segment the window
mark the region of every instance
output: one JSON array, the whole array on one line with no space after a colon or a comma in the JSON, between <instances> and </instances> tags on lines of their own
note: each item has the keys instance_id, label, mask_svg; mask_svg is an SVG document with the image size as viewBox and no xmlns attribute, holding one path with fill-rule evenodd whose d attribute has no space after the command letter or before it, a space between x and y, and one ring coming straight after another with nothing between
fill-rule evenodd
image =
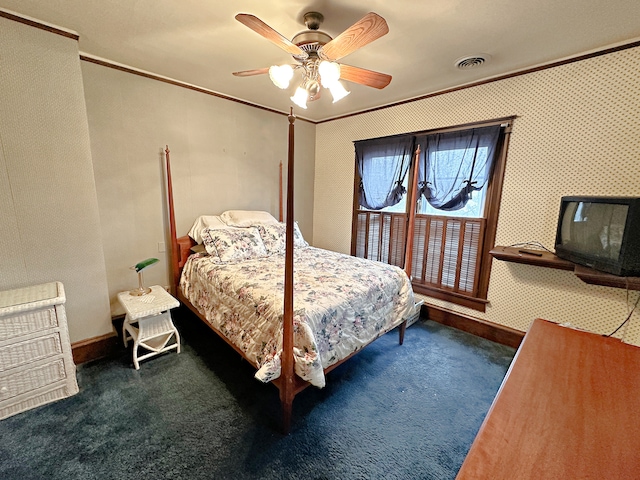
<instances>
[{"instance_id":1,"label":"window","mask_svg":"<svg viewBox=\"0 0 640 480\"><path fill-rule=\"evenodd\" d=\"M396 265L410 271L414 290L419 293L449 301L482 311L485 310L491 259L488 253L494 242L511 118L469 126L405 135L416 148L420 144L420 155L412 155L410 172L402 180L402 196L393 203L377 209L363 206L359 199L366 197L366 180L374 163L367 158L363 145L368 141L356 142L356 171L351 254ZM411 244L411 265L406 265L407 243ZM407 186L416 183L416 192ZM386 139L375 139L379 146ZM409 208L414 208L414 215L409 215ZM408 236L412 230L412 240L408 242ZM419 177L414 183L415 171ZM397 142L398 137L389 137Z\"/></svg>"}]
</instances>

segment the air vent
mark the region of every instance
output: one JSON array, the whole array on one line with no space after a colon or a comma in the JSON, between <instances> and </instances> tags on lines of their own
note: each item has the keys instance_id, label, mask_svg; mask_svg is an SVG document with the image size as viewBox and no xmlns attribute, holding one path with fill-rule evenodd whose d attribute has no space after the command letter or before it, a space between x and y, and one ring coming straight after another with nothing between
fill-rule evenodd
<instances>
[{"instance_id":1,"label":"air vent","mask_svg":"<svg viewBox=\"0 0 640 480\"><path fill-rule=\"evenodd\" d=\"M475 55L463 57L455 61L455 66L460 69L469 69L476 68L486 63L489 59L489 55Z\"/></svg>"}]
</instances>

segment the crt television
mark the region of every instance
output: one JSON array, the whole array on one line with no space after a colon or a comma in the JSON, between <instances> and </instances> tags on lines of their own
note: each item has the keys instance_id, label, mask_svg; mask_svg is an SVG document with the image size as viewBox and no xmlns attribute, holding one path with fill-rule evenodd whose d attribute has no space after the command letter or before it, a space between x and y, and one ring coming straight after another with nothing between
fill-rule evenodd
<instances>
[{"instance_id":1,"label":"crt television","mask_svg":"<svg viewBox=\"0 0 640 480\"><path fill-rule=\"evenodd\" d=\"M640 197L614 197L568 196L562 197L556 235L555 250L558 257L601 271L621 276L640 276Z\"/></svg>"}]
</instances>

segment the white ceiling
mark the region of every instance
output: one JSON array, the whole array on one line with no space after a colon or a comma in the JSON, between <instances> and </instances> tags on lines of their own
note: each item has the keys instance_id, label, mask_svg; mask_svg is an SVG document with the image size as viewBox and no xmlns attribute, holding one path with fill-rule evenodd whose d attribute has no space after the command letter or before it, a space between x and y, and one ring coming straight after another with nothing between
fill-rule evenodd
<instances>
[{"instance_id":1,"label":"white ceiling","mask_svg":"<svg viewBox=\"0 0 640 480\"><path fill-rule=\"evenodd\" d=\"M321 29L334 37L372 10L385 18L390 30L388 34L341 60L348 64L392 75L391 85L381 90L346 82L351 95L333 105L330 95L324 95L305 110L295 109L297 115L315 122L398 102L484 79L517 71L640 39L640 0L371 0L367 1L349 0L242 0L238 1L164 0L0 0L0 7L77 32L81 53L174 79L282 112L289 112L294 85L287 91L276 89L267 76L235 77L232 72L292 62L287 53L234 19L236 13L252 13L288 39L305 29L302 18L306 11L319 11L326 17ZM479 54L490 55L490 62L469 70L457 70L454 65L458 58Z\"/></svg>"}]
</instances>

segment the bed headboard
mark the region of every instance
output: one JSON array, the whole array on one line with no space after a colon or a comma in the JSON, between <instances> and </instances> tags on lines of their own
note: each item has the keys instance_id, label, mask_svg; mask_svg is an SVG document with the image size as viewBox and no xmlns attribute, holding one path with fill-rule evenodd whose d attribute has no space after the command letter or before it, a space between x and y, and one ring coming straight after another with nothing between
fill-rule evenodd
<instances>
[{"instance_id":1,"label":"bed headboard","mask_svg":"<svg viewBox=\"0 0 640 480\"><path fill-rule=\"evenodd\" d=\"M179 294L178 288L182 270L188 258L192 253L191 249L197 243L187 235L177 238L173 194L170 161L170 151L167 144L165 149L166 169L166 182L168 201L168 210L170 227L171 249L170 261L172 276L172 290L175 294ZM283 186L282 171L282 162L280 162L279 181L279 221L282 222L283 218L283 197L282 190Z\"/></svg>"},{"instance_id":2,"label":"bed headboard","mask_svg":"<svg viewBox=\"0 0 640 480\"><path fill-rule=\"evenodd\" d=\"M177 238L178 254L178 263L177 265L181 272L188 258L192 253L191 248L196 245L196 242L187 235L182 237Z\"/></svg>"}]
</instances>

